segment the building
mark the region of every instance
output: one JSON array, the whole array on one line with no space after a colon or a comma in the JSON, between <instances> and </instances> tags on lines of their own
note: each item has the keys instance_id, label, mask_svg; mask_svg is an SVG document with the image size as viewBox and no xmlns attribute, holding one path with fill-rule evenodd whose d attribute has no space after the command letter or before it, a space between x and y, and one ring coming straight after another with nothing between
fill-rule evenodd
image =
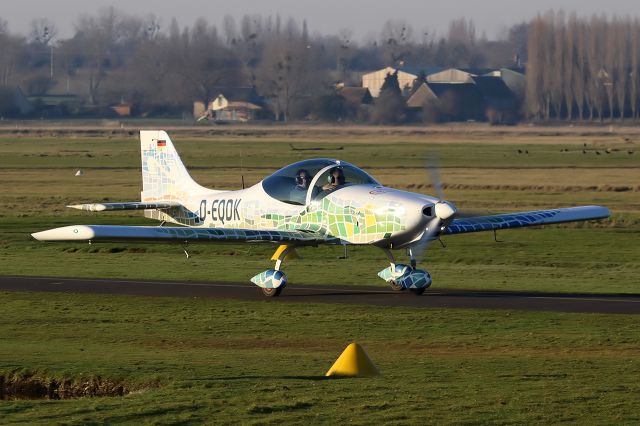
<instances>
[{"instance_id":1,"label":"building","mask_svg":"<svg viewBox=\"0 0 640 426\"><path fill-rule=\"evenodd\" d=\"M109 107L112 112L119 117L127 117L131 116L132 109L132 105L123 101L120 102L120 103L113 105Z\"/></svg>"},{"instance_id":2,"label":"building","mask_svg":"<svg viewBox=\"0 0 640 426\"><path fill-rule=\"evenodd\" d=\"M31 114L35 110L32 104L25 95L21 88L17 86L11 89L8 89L6 95L9 95L10 100L9 104L13 106L16 114L23 116Z\"/></svg>"},{"instance_id":3,"label":"building","mask_svg":"<svg viewBox=\"0 0 640 426\"><path fill-rule=\"evenodd\" d=\"M433 67L408 67L402 66L400 67L389 67L363 74L362 79L362 87L369 89L370 93L373 97L378 97L382 86L387 75L397 72L400 89L404 91L411 89L415 80L423 73L428 77L428 76L441 70L443 68Z\"/></svg>"},{"instance_id":4,"label":"building","mask_svg":"<svg viewBox=\"0 0 640 426\"><path fill-rule=\"evenodd\" d=\"M486 117L490 122L494 123L513 122L518 112L519 104L515 96L501 77L493 76L476 76L471 78L481 95L485 106L485 113Z\"/></svg>"},{"instance_id":5,"label":"building","mask_svg":"<svg viewBox=\"0 0 640 426\"><path fill-rule=\"evenodd\" d=\"M239 87L235 88L220 88L217 92L218 94L205 106L202 101L194 101L194 117L199 120L210 119L218 121L229 121L244 122L254 120L260 117L261 112L264 110L264 103L253 87Z\"/></svg>"},{"instance_id":6,"label":"building","mask_svg":"<svg viewBox=\"0 0 640 426\"><path fill-rule=\"evenodd\" d=\"M521 68L501 68L497 69L485 68L450 68L427 76L427 81L435 83L473 83L473 77L496 77L502 79L515 98L523 101L526 85L525 69Z\"/></svg>"},{"instance_id":7,"label":"building","mask_svg":"<svg viewBox=\"0 0 640 426\"><path fill-rule=\"evenodd\" d=\"M368 105L373 102L373 98L368 88L364 87L342 87L338 89L337 93L344 98L347 106L351 108L358 108L363 105Z\"/></svg>"},{"instance_id":8,"label":"building","mask_svg":"<svg viewBox=\"0 0 640 426\"><path fill-rule=\"evenodd\" d=\"M495 69L481 68L448 68L450 69L445 69L427 76L427 81L433 83L470 83L472 77L481 76L492 73Z\"/></svg>"},{"instance_id":9,"label":"building","mask_svg":"<svg viewBox=\"0 0 640 426\"><path fill-rule=\"evenodd\" d=\"M406 103L410 114L415 120L438 121L454 121L483 120L485 116L485 104L482 96L476 85L472 83L435 83L427 82L420 85Z\"/></svg>"}]
</instances>

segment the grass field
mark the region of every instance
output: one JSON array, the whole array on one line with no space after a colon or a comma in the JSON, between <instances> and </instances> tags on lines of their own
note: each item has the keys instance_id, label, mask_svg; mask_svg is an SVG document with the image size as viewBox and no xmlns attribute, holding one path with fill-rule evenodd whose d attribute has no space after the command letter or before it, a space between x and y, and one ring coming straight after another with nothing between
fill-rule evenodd
<instances>
[{"instance_id":1,"label":"grass field","mask_svg":"<svg viewBox=\"0 0 640 426\"><path fill-rule=\"evenodd\" d=\"M5 293L0 298L5 314L0 319L0 371L9 372L27 367L50 377L78 377L94 375L123 381L136 392L127 396L56 401L0 401L0 423L131 423L145 420L164 423L335 423L520 423L637 424L640 418L637 406L640 390L637 378L640 373L640 330L635 316L598 315L474 310L431 310L325 305L308 305L187 299L91 296L86 295ZM322 376L347 344L353 340L360 342L383 373L378 378L325 380Z\"/></svg>"},{"instance_id":2,"label":"grass field","mask_svg":"<svg viewBox=\"0 0 640 426\"><path fill-rule=\"evenodd\" d=\"M0 423L130 423L144 421L167 423L396 423L561 423L638 424L640 332L636 316L478 310L407 309L352 306L279 304L276 299L262 302L56 294L0 293L0 378L32 372L50 378L96 377L124 383L133 392L127 396L55 401L0 401ZM186 132L171 137L196 180L206 186L232 189L240 187L240 173L250 185L283 165L308 157L335 157L360 165L386 185L424 193L432 192L424 166L425 153L437 153L448 199L465 211L498 212L598 203L611 209L613 218L603 222L498 232L499 244L490 232L446 237L447 249L433 243L423 266L434 275L434 287L640 294L640 191L638 177L639 136L631 127L619 134L577 130L568 134L502 131L477 133L440 131L426 136L420 132L320 130L276 134L231 130L205 138ZM44 244L31 240L28 233L66 224L83 223L148 224L136 213L91 214L63 208L77 202L137 200L140 192L139 147L136 136L0 136L0 271L5 275L35 275L245 281L256 272L270 267L271 246L193 245L188 261L179 246ZM303 248L303 258L284 265L291 284L383 284L375 274L387 265L382 251L364 247L352 248L344 261L341 248ZM361 342L384 374L375 379L325 380L321 377L349 341ZM73 177L79 167L85 171L84 177Z\"/></svg>"}]
</instances>

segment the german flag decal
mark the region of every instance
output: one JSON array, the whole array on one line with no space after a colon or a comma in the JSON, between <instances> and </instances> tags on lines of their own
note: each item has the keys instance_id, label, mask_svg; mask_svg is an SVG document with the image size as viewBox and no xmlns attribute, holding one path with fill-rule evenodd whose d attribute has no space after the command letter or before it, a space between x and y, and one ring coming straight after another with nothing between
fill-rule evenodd
<instances>
[{"instance_id":1,"label":"german flag decal","mask_svg":"<svg viewBox=\"0 0 640 426\"><path fill-rule=\"evenodd\" d=\"M157 140L157 147L165 147L166 145L166 140Z\"/></svg>"}]
</instances>

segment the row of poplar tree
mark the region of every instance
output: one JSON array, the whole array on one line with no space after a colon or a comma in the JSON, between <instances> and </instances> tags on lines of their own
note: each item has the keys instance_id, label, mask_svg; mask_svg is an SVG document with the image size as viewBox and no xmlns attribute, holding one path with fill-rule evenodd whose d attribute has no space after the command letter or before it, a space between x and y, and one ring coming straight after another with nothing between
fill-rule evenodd
<instances>
[{"instance_id":1,"label":"row of poplar tree","mask_svg":"<svg viewBox=\"0 0 640 426\"><path fill-rule=\"evenodd\" d=\"M637 119L640 115L640 23L639 19L598 16L582 19L574 14L568 16L561 12L549 12L531 21L529 29L527 75L526 112L529 117L540 120L556 119L579 120L623 120L627 118Z\"/></svg>"}]
</instances>

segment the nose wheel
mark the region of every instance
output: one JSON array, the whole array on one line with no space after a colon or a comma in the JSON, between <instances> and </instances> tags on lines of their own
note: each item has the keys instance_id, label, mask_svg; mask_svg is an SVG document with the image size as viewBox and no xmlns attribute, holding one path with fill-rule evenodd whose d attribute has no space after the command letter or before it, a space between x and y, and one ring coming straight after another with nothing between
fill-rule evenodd
<instances>
[{"instance_id":1,"label":"nose wheel","mask_svg":"<svg viewBox=\"0 0 640 426\"><path fill-rule=\"evenodd\" d=\"M267 297L275 297L279 296L284 288L284 286L281 286L277 288L260 288L263 295Z\"/></svg>"},{"instance_id":2,"label":"nose wheel","mask_svg":"<svg viewBox=\"0 0 640 426\"><path fill-rule=\"evenodd\" d=\"M402 285L397 283L395 280L390 280L389 283L392 290L398 292L403 291L406 289Z\"/></svg>"},{"instance_id":3,"label":"nose wheel","mask_svg":"<svg viewBox=\"0 0 640 426\"><path fill-rule=\"evenodd\" d=\"M261 293L267 297L276 297L281 294L287 283L287 277L281 270L282 263L291 252L295 253L295 248L292 246L280 245L272 257L272 260L276 260L275 269L270 269L262 272L251 278L251 282L260 287Z\"/></svg>"},{"instance_id":4,"label":"nose wheel","mask_svg":"<svg viewBox=\"0 0 640 426\"><path fill-rule=\"evenodd\" d=\"M400 292L408 289L415 295L422 295L432 282L430 274L426 271L417 268L416 261L411 250L409 252L411 265L396 264L393 255L389 249L383 249L389 258L391 265L378 273L379 277L387 281L393 291Z\"/></svg>"}]
</instances>

